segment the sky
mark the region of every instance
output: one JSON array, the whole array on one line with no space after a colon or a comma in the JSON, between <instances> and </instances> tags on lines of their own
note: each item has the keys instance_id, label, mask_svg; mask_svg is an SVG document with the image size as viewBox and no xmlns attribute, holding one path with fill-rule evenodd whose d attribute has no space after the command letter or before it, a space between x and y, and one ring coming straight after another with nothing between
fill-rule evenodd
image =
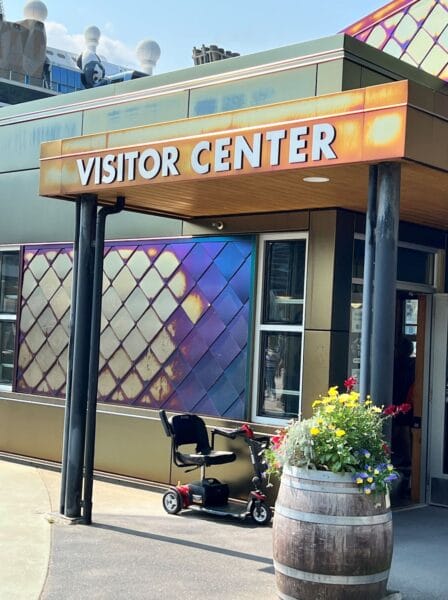
<instances>
[{"instance_id":1,"label":"sky","mask_svg":"<svg viewBox=\"0 0 448 600\"><path fill-rule=\"evenodd\" d=\"M101 0L44 0L48 10L46 25L48 46L80 53L84 48L84 30L91 25L98 26L102 33L98 53L111 62L130 67L138 68L135 49L139 42L148 38L157 41L161 49L161 56L154 70L155 74L193 66L192 47L213 44L244 55L334 34L383 5L387 4L387 0L229 0L222 1L184 0ZM6 20L17 21L23 19L24 0L2 0Z\"/></svg>"}]
</instances>

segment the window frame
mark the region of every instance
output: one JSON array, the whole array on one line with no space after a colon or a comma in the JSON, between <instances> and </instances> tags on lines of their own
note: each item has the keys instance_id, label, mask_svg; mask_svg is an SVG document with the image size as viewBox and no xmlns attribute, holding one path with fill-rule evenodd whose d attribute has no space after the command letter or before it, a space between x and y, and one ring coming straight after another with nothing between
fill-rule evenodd
<instances>
[{"instance_id":1,"label":"window frame","mask_svg":"<svg viewBox=\"0 0 448 600\"><path fill-rule=\"evenodd\" d=\"M17 328L17 317L19 308L20 290L19 288L20 284L20 246L0 246L0 256L9 253L16 253L19 258L19 263L17 276L17 280L18 288L16 309L15 313L10 313L0 312L0 321L3 322L15 323ZM13 360L13 379L10 384L0 382L0 391L12 391L14 376L15 369L16 347L14 347ZM16 332L17 335L17 329Z\"/></svg>"},{"instance_id":2,"label":"window frame","mask_svg":"<svg viewBox=\"0 0 448 600\"><path fill-rule=\"evenodd\" d=\"M260 375L262 371L261 350L261 343L264 332L294 333L301 334L301 346L299 392L299 405L298 418L300 415L302 400L304 348L304 341L306 310L307 276L309 240L308 231L301 232L261 234L258 237L256 296L254 322L254 330L252 378L251 413L251 422L269 425L284 425L291 419L258 415L258 406L260 383ZM266 264L266 246L268 242L277 241L298 241L305 240L303 311L302 325L279 324L267 324L263 322L263 305L265 286L265 277L267 273Z\"/></svg>"}]
</instances>

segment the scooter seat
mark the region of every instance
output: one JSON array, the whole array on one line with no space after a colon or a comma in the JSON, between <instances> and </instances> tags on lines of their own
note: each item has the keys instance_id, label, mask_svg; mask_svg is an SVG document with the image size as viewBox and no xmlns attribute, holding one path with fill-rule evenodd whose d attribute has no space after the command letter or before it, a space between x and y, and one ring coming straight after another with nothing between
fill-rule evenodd
<instances>
[{"instance_id":1,"label":"scooter seat","mask_svg":"<svg viewBox=\"0 0 448 600\"><path fill-rule=\"evenodd\" d=\"M211 450L210 452L205 454L201 453L182 453L178 451L175 453L178 460L186 466L206 466L226 464L235 461L236 457L235 453L228 451L219 451Z\"/></svg>"}]
</instances>

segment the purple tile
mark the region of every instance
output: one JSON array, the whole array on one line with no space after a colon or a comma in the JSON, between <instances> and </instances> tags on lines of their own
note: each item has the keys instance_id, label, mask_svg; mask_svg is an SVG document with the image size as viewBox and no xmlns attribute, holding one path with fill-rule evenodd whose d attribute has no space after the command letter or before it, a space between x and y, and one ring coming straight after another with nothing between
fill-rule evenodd
<instances>
[{"instance_id":1,"label":"purple tile","mask_svg":"<svg viewBox=\"0 0 448 600\"><path fill-rule=\"evenodd\" d=\"M249 298L250 294L251 274L251 269L250 262L251 261L247 260L236 273L231 280L230 284L232 288L243 303L247 302Z\"/></svg>"},{"instance_id":2,"label":"purple tile","mask_svg":"<svg viewBox=\"0 0 448 600\"><path fill-rule=\"evenodd\" d=\"M221 251L224 247L225 246L225 242L221 241L212 241L214 242L208 241L210 242L202 242L201 244L202 246L209 255L210 257L214 259Z\"/></svg>"},{"instance_id":3,"label":"purple tile","mask_svg":"<svg viewBox=\"0 0 448 600\"><path fill-rule=\"evenodd\" d=\"M223 416L230 419L243 420L245 419L245 409L246 403L245 396L243 393L227 410Z\"/></svg>"},{"instance_id":4,"label":"purple tile","mask_svg":"<svg viewBox=\"0 0 448 600\"><path fill-rule=\"evenodd\" d=\"M212 259L202 246L198 243L188 255L183 262L183 266L193 278L197 281L202 275L210 265L212 263Z\"/></svg>"},{"instance_id":5,"label":"purple tile","mask_svg":"<svg viewBox=\"0 0 448 600\"><path fill-rule=\"evenodd\" d=\"M213 264L212 264L198 281L198 286L201 290L206 298L211 303L221 291L225 288L227 281L220 272L218 268Z\"/></svg>"},{"instance_id":6,"label":"purple tile","mask_svg":"<svg viewBox=\"0 0 448 600\"><path fill-rule=\"evenodd\" d=\"M216 259L215 262L221 272L228 281L241 266L245 260L245 258L238 248L234 243L228 243Z\"/></svg>"},{"instance_id":7,"label":"purple tile","mask_svg":"<svg viewBox=\"0 0 448 600\"><path fill-rule=\"evenodd\" d=\"M163 250L165 248L165 244L161 243L149 243L145 244L145 243L140 245L140 249L144 250L147 255L151 261L152 264L157 258Z\"/></svg>"},{"instance_id":8,"label":"purple tile","mask_svg":"<svg viewBox=\"0 0 448 600\"><path fill-rule=\"evenodd\" d=\"M210 350L215 358L223 369L226 369L239 353L240 353L241 349L229 333L225 331L212 346Z\"/></svg>"},{"instance_id":9,"label":"purple tile","mask_svg":"<svg viewBox=\"0 0 448 600\"><path fill-rule=\"evenodd\" d=\"M246 388L248 371L247 358L247 353L245 350L240 353L225 371L226 376L232 383L235 389L241 394L245 393Z\"/></svg>"},{"instance_id":10,"label":"purple tile","mask_svg":"<svg viewBox=\"0 0 448 600\"><path fill-rule=\"evenodd\" d=\"M195 367L194 372L196 377L201 383L206 390L212 387L223 373L223 369L217 362L211 353L207 352Z\"/></svg>"},{"instance_id":11,"label":"purple tile","mask_svg":"<svg viewBox=\"0 0 448 600\"><path fill-rule=\"evenodd\" d=\"M181 265L170 278L168 283L168 287L175 297L180 302L184 299L193 288L196 283L189 273Z\"/></svg>"},{"instance_id":12,"label":"purple tile","mask_svg":"<svg viewBox=\"0 0 448 600\"><path fill-rule=\"evenodd\" d=\"M170 397L174 390L174 388L168 376L164 373L159 373L159 375L155 378L152 379L148 387L148 389L155 402L155 406L152 406L152 408L160 408Z\"/></svg>"},{"instance_id":13,"label":"purple tile","mask_svg":"<svg viewBox=\"0 0 448 600\"><path fill-rule=\"evenodd\" d=\"M218 410L211 399L207 396L203 397L197 404L193 406L191 410L197 414L215 416L221 416Z\"/></svg>"},{"instance_id":14,"label":"purple tile","mask_svg":"<svg viewBox=\"0 0 448 600\"><path fill-rule=\"evenodd\" d=\"M208 349L208 346L196 330L192 330L192 331L185 339L180 346L180 351L185 360L187 361L190 366L194 367L196 364L205 353Z\"/></svg>"},{"instance_id":15,"label":"purple tile","mask_svg":"<svg viewBox=\"0 0 448 600\"><path fill-rule=\"evenodd\" d=\"M246 238L244 239L240 239L234 242L236 247L238 248L242 255L246 258L254 251L255 242L255 238L251 238L247 239Z\"/></svg>"},{"instance_id":16,"label":"purple tile","mask_svg":"<svg viewBox=\"0 0 448 600\"><path fill-rule=\"evenodd\" d=\"M172 243L168 244L167 249L173 252L180 261L184 260L188 253L191 251L195 244L193 243L184 243L181 242L177 243Z\"/></svg>"},{"instance_id":17,"label":"purple tile","mask_svg":"<svg viewBox=\"0 0 448 600\"><path fill-rule=\"evenodd\" d=\"M186 412L190 411L206 394L206 390L204 388L196 378L192 372L180 385L176 390L175 394L180 399L183 408L182 410Z\"/></svg>"},{"instance_id":18,"label":"purple tile","mask_svg":"<svg viewBox=\"0 0 448 600\"><path fill-rule=\"evenodd\" d=\"M177 387L183 380L191 371L191 367L183 358L180 352L176 351L175 353L165 365L164 368L164 372L169 379L172 383L174 387Z\"/></svg>"},{"instance_id":19,"label":"purple tile","mask_svg":"<svg viewBox=\"0 0 448 600\"><path fill-rule=\"evenodd\" d=\"M171 396L162 406L162 408L169 411L178 412L188 412L183 404L182 399L175 391Z\"/></svg>"},{"instance_id":20,"label":"purple tile","mask_svg":"<svg viewBox=\"0 0 448 600\"><path fill-rule=\"evenodd\" d=\"M243 305L237 295L230 287L226 287L213 304L215 310L222 320L227 325L241 309Z\"/></svg>"},{"instance_id":21,"label":"purple tile","mask_svg":"<svg viewBox=\"0 0 448 600\"><path fill-rule=\"evenodd\" d=\"M239 348L243 348L247 345L249 330L248 322L241 312L230 324L227 330L230 335L234 341L238 344Z\"/></svg>"},{"instance_id":22,"label":"purple tile","mask_svg":"<svg viewBox=\"0 0 448 600\"><path fill-rule=\"evenodd\" d=\"M239 397L238 393L225 375L224 374L208 392L208 396L216 408L219 415L224 415L230 407Z\"/></svg>"},{"instance_id":23,"label":"purple tile","mask_svg":"<svg viewBox=\"0 0 448 600\"><path fill-rule=\"evenodd\" d=\"M166 328L174 342L178 345L183 341L188 334L193 328L193 324L184 311L182 307L179 306L171 316L166 324Z\"/></svg>"},{"instance_id":24,"label":"purple tile","mask_svg":"<svg viewBox=\"0 0 448 600\"><path fill-rule=\"evenodd\" d=\"M224 330L225 326L217 313L211 307L197 324L196 329L201 337L205 343L209 346L213 343Z\"/></svg>"}]
</instances>

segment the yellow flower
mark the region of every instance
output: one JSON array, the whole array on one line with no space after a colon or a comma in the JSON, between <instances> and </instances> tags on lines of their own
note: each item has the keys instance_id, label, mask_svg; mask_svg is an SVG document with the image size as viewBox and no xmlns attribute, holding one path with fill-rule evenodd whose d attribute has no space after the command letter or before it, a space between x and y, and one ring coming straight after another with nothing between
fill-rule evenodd
<instances>
[{"instance_id":1,"label":"yellow flower","mask_svg":"<svg viewBox=\"0 0 448 600\"><path fill-rule=\"evenodd\" d=\"M377 406L373 406L369 408L372 413L381 413L382 411L382 409Z\"/></svg>"},{"instance_id":2,"label":"yellow flower","mask_svg":"<svg viewBox=\"0 0 448 600\"><path fill-rule=\"evenodd\" d=\"M334 412L335 408L335 406L333 405L327 405L325 408L325 413L330 413Z\"/></svg>"},{"instance_id":3,"label":"yellow flower","mask_svg":"<svg viewBox=\"0 0 448 600\"><path fill-rule=\"evenodd\" d=\"M343 404L347 402L350 398L349 394L345 393L343 394L341 394L338 399L341 404Z\"/></svg>"},{"instance_id":4,"label":"yellow flower","mask_svg":"<svg viewBox=\"0 0 448 600\"><path fill-rule=\"evenodd\" d=\"M369 488L365 488L364 492L366 495L370 495L371 493L371 489Z\"/></svg>"},{"instance_id":5,"label":"yellow flower","mask_svg":"<svg viewBox=\"0 0 448 600\"><path fill-rule=\"evenodd\" d=\"M373 483L373 479L372 477L368 477L367 480L368 483Z\"/></svg>"},{"instance_id":6,"label":"yellow flower","mask_svg":"<svg viewBox=\"0 0 448 600\"><path fill-rule=\"evenodd\" d=\"M345 435L346 434L345 430L341 429L337 429L335 433L337 437L341 437Z\"/></svg>"},{"instance_id":7,"label":"yellow flower","mask_svg":"<svg viewBox=\"0 0 448 600\"><path fill-rule=\"evenodd\" d=\"M322 418L318 418L316 422L317 422L318 425L323 425L324 421Z\"/></svg>"},{"instance_id":8,"label":"yellow flower","mask_svg":"<svg viewBox=\"0 0 448 600\"><path fill-rule=\"evenodd\" d=\"M368 406L372 404L372 401L369 399L365 401L365 405Z\"/></svg>"},{"instance_id":9,"label":"yellow flower","mask_svg":"<svg viewBox=\"0 0 448 600\"><path fill-rule=\"evenodd\" d=\"M333 431L335 430L335 426L333 424L329 424L328 427L329 430Z\"/></svg>"},{"instance_id":10,"label":"yellow flower","mask_svg":"<svg viewBox=\"0 0 448 600\"><path fill-rule=\"evenodd\" d=\"M328 396L333 397L337 396L338 394L338 386L332 386L328 391Z\"/></svg>"},{"instance_id":11,"label":"yellow flower","mask_svg":"<svg viewBox=\"0 0 448 600\"><path fill-rule=\"evenodd\" d=\"M323 403L322 402L321 400L317 400L313 402L312 407L314 408Z\"/></svg>"},{"instance_id":12,"label":"yellow flower","mask_svg":"<svg viewBox=\"0 0 448 600\"><path fill-rule=\"evenodd\" d=\"M357 478L356 479L356 483L359 484L359 485L363 483L363 479L359 477Z\"/></svg>"},{"instance_id":13,"label":"yellow flower","mask_svg":"<svg viewBox=\"0 0 448 600\"><path fill-rule=\"evenodd\" d=\"M394 468L392 464L389 464L388 463L387 468L389 471L393 471Z\"/></svg>"},{"instance_id":14,"label":"yellow flower","mask_svg":"<svg viewBox=\"0 0 448 600\"><path fill-rule=\"evenodd\" d=\"M353 401L358 401L360 396L359 392L352 391L350 392L350 396L352 400Z\"/></svg>"},{"instance_id":15,"label":"yellow flower","mask_svg":"<svg viewBox=\"0 0 448 600\"><path fill-rule=\"evenodd\" d=\"M379 475L379 473L380 473L378 469L374 469L374 473L375 475Z\"/></svg>"},{"instance_id":16,"label":"yellow flower","mask_svg":"<svg viewBox=\"0 0 448 600\"><path fill-rule=\"evenodd\" d=\"M311 435L314 436L318 435L320 433L320 429L317 427L312 427L310 430Z\"/></svg>"},{"instance_id":17,"label":"yellow flower","mask_svg":"<svg viewBox=\"0 0 448 600\"><path fill-rule=\"evenodd\" d=\"M353 402L349 402L346 404L347 408L354 409L357 405Z\"/></svg>"}]
</instances>

